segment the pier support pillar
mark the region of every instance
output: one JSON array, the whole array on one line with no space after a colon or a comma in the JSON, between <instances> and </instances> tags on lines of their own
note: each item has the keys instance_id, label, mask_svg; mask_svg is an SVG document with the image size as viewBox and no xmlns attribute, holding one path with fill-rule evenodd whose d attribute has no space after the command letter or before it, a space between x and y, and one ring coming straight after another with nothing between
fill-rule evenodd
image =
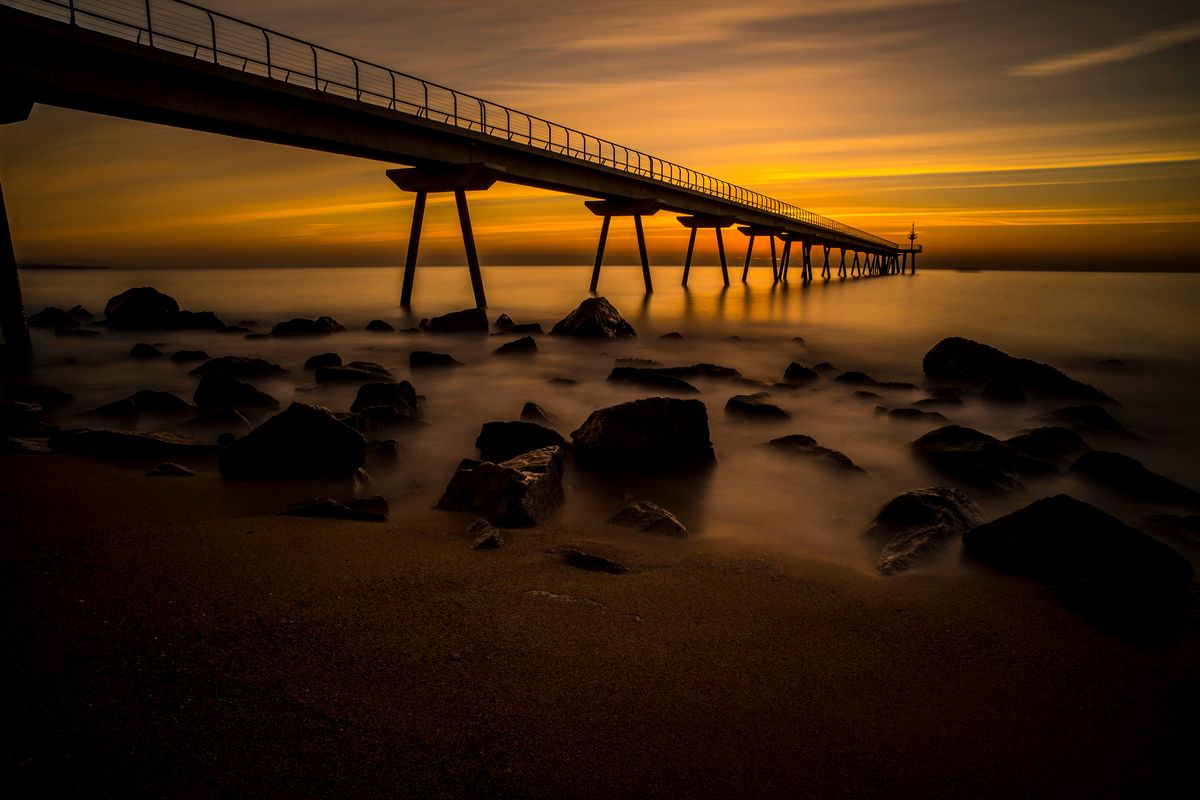
<instances>
[{"instance_id":1,"label":"pier support pillar","mask_svg":"<svg viewBox=\"0 0 1200 800\"><path fill-rule=\"evenodd\" d=\"M613 199L585 201L584 206L594 214L603 218L596 258L590 284L590 292L595 293L597 290L606 242L612 217L617 216L633 217L646 294L652 293L653 289L641 216L652 216L658 212L660 206L654 201L615 198Z\"/></svg>"},{"instance_id":2,"label":"pier support pillar","mask_svg":"<svg viewBox=\"0 0 1200 800\"><path fill-rule=\"evenodd\" d=\"M756 235L753 233L749 233L749 239L741 281L744 284L748 282L748 272L750 267L753 251Z\"/></svg>"},{"instance_id":3,"label":"pier support pillar","mask_svg":"<svg viewBox=\"0 0 1200 800\"><path fill-rule=\"evenodd\" d=\"M907 259L908 255L907 251L901 252L901 259L900 274L905 274L907 269Z\"/></svg>"},{"instance_id":4,"label":"pier support pillar","mask_svg":"<svg viewBox=\"0 0 1200 800\"><path fill-rule=\"evenodd\" d=\"M770 241L773 282L779 282L779 273L775 242L775 237L780 233L778 229L761 226L749 225L738 227L739 232L748 237L749 241L742 276L742 282L747 284L749 270L751 263L755 241L759 237L767 237Z\"/></svg>"},{"instance_id":5,"label":"pier support pillar","mask_svg":"<svg viewBox=\"0 0 1200 800\"><path fill-rule=\"evenodd\" d=\"M6 354L10 354L18 361L25 361L33 350L24 308L19 273L4 200L2 186L0 186L0 331L3 335Z\"/></svg>"},{"instance_id":6,"label":"pier support pillar","mask_svg":"<svg viewBox=\"0 0 1200 800\"><path fill-rule=\"evenodd\" d=\"M851 274L856 277L860 275L861 271L859 252L855 249L852 265Z\"/></svg>"},{"instance_id":7,"label":"pier support pillar","mask_svg":"<svg viewBox=\"0 0 1200 800\"><path fill-rule=\"evenodd\" d=\"M685 263L683 285L686 285L692 257L697 228L713 228L715 232L724 286L730 286L727 260L723 240L722 229L731 225L736 221L734 217L728 217L705 215L694 215L690 216L681 216L677 218L680 224L691 229L687 259Z\"/></svg>"},{"instance_id":8,"label":"pier support pillar","mask_svg":"<svg viewBox=\"0 0 1200 800\"><path fill-rule=\"evenodd\" d=\"M811 242L802 242L802 282L807 283L812 281L812 273L811 252L813 245Z\"/></svg>"},{"instance_id":9,"label":"pier support pillar","mask_svg":"<svg viewBox=\"0 0 1200 800\"><path fill-rule=\"evenodd\" d=\"M910 275L916 276L917 266L917 252L914 250L911 255L912 255L910 273Z\"/></svg>"},{"instance_id":10,"label":"pier support pillar","mask_svg":"<svg viewBox=\"0 0 1200 800\"><path fill-rule=\"evenodd\" d=\"M407 168L387 170L386 175L400 190L415 193L415 200L402 284L400 306L406 309L411 307L417 260L428 194L432 192L453 192L476 306L485 309L487 304L466 195L466 191L482 191L491 187L505 171L503 167L481 163L472 163L433 168Z\"/></svg>"},{"instance_id":11,"label":"pier support pillar","mask_svg":"<svg viewBox=\"0 0 1200 800\"><path fill-rule=\"evenodd\" d=\"M784 244L779 269L780 281L786 283L788 279L788 274L790 263L792 239L784 239Z\"/></svg>"},{"instance_id":12,"label":"pier support pillar","mask_svg":"<svg viewBox=\"0 0 1200 800\"><path fill-rule=\"evenodd\" d=\"M829 262L829 257L831 246L827 245L822 245L823 249L824 260L822 272L822 276L824 280L828 280L832 277Z\"/></svg>"},{"instance_id":13,"label":"pier support pillar","mask_svg":"<svg viewBox=\"0 0 1200 800\"><path fill-rule=\"evenodd\" d=\"M838 277L844 279L846 276L845 248L839 248L840 256L840 260L838 272Z\"/></svg>"},{"instance_id":14,"label":"pier support pillar","mask_svg":"<svg viewBox=\"0 0 1200 800\"><path fill-rule=\"evenodd\" d=\"M772 264L773 282L778 283L780 279L779 270L779 265L777 260L776 239L775 235L773 233L770 237L770 244Z\"/></svg>"}]
</instances>

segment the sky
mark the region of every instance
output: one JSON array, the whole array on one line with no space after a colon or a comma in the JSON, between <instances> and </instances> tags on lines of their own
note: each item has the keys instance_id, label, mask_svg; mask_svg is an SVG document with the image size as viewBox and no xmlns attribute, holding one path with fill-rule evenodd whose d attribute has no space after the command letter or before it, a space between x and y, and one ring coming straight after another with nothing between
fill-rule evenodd
<instances>
[{"instance_id":1,"label":"sky","mask_svg":"<svg viewBox=\"0 0 1200 800\"><path fill-rule=\"evenodd\" d=\"M681 1L470 0L205 0L200 4L658 155L894 240L901 240L915 221L927 266L978 268L1200 269L1200 4L1091 0L799 0ZM0 173L19 261L124 266L261 266L388 265L402 262L413 201L384 178L387 164L38 106L28 121L0 127ZM589 264L600 225L576 197L499 184L470 198L476 239L483 264ZM463 258L452 197L432 196L427 214L420 263L459 264ZM652 263L682 262L687 233L669 213L645 221ZM631 225L615 220L606 263L636 262ZM701 242L698 262L716 260Z\"/></svg>"}]
</instances>

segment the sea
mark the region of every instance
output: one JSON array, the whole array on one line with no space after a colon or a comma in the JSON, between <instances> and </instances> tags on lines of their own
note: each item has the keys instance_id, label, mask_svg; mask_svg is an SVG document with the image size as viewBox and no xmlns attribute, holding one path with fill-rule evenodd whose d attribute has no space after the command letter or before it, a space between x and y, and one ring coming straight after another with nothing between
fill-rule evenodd
<instances>
[{"instance_id":1,"label":"sea","mask_svg":"<svg viewBox=\"0 0 1200 800\"><path fill-rule=\"evenodd\" d=\"M192 310L214 310L225 322L264 332L289 317L333 316L348 332L314 339L253 339L212 332L104 333L84 339L33 331L36 359L31 382L69 390L77 399L59 413L59 425L80 425L75 414L145 388L174 392L190 401L197 382L188 365L127 357L132 344L266 358L290 372L253 382L285 404L296 400L347 411L356 388L315 384L303 365L308 356L333 350L347 361L375 361L413 384L423 399L426 426L401 435L402 454L397 468L376 473L369 491L390 497L393 521L403 526L406 509L432 507L460 459L478 456L473 443L484 421L517 419L524 402L533 401L553 414L557 430L567 437L594 409L656 393L606 379L617 358L652 359L668 366L707 362L735 368L765 389L716 379L693 379L707 408L717 464L704 474L649 476L636 472L600 475L568 466L563 521L605 519L632 499L651 500L678 514L694 536L729 539L748 548L774 546L869 567L873 550L862 534L881 505L896 494L918 487L955 484L914 459L908 443L945 422L895 420L878 409L908 406L944 382L925 380L921 359L942 337L963 336L1052 365L1118 399L1111 410L1130 430L1121 436L1084 436L1095 448L1121 451L1183 484L1200 488L1200 274L924 270L914 275L773 284L769 267L753 267L744 284L738 268L725 289L718 268L695 268L685 289L678 268L653 270L655 292L645 294L640 268L604 267L598 289L638 331L635 339L594 341L540 335L536 355L500 357L492 351L515 336L400 333L426 317L474 306L466 267L420 267L410 313L399 309L400 268L356 268L27 270L21 275L27 311L81 304L101 317L107 299L130 287L153 286ZM496 267L483 269L491 319L505 312L517 322L539 322L547 330L588 296L590 267ZM1089 484L1067 471L1012 492L969 490L985 519L1001 515L1046 495L1068 492L1145 529L1151 515L1188 510L1148 506ZM1036 416L1069 403L1042 398L1017 405L994 405L975 395L959 407L938 409L951 421L1003 438L1042 424ZM766 442L796 432L850 457L866 474L851 474L775 451ZM725 413L730 396L764 390L791 418L752 423ZM771 389L791 362L836 368L801 390ZM450 353L463 368L411 372L407 356L415 348ZM830 378L852 369L880 381L913 383L916 389L847 386ZM924 569L969 570L955 549ZM1196 562L1200 551L1194 539L1166 541ZM397 333L366 332L364 326L376 318L392 323ZM863 388L879 397L855 396Z\"/></svg>"}]
</instances>

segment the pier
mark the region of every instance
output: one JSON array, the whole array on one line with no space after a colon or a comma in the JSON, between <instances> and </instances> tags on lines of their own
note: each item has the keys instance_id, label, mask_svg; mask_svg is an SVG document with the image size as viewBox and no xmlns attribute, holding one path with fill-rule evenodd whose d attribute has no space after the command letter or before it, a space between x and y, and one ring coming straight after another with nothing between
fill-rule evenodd
<instances>
[{"instance_id":1,"label":"pier","mask_svg":"<svg viewBox=\"0 0 1200 800\"><path fill-rule=\"evenodd\" d=\"M584 197L586 210L602 218L590 290L598 292L605 246L613 217L632 218L647 293L653 291L642 218L662 211L674 213L690 233L680 281L686 287L699 232L713 230L725 286L731 282L723 232L733 226L750 238L740 280L747 282L756 239L769 239L773 282L789 282L793 255L799 259L799 281L813 281L813 249L820 253L821 278L832 279L831 250L837 250L838 278L904 273L910 257L914 274L918 245L902 245L763 194L597 136L179 0L0 0L0 77L6 90L0 102L0 125L26 120L35 103L404 165L385 171L398 190L415 195L399 304L409 308L414 293L423 219L428 193L454 193L476 306L487 306L467 197L500 181ZM7 217L0 216L0 320L9 349L28 350L28 337Z\"/></svg>"}]
</instances>

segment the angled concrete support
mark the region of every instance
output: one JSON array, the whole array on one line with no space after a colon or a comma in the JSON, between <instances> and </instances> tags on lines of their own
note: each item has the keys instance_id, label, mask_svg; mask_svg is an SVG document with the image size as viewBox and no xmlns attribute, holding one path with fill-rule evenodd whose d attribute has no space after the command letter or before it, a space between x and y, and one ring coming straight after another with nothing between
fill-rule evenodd
<instances>
[{"instance_id":1,"label":"angled concrete support","mask_svg":"<svg viewBox=\"0 0 1200 800\"><path fill-rule=\"evenodd\" d=\"M859 252L855 250L852 264L851 275L856 277L860 275L861 271Z\"/></svg>"},{"instance_id":2,"label":"angled concrete support","mask_svg":"<svg viewBox=\"0 0 1200 800\"><path fill-rule=\"evenodd\" d=\"M846 249L843 247L839 248L840 254L840 259L838 273L838 277L843 279L847 276L845 257Z\"/></svg>"},{"instance_id":3,"label":"angled concrete support","mask_svg":"<svg viewBox=\"0 0 1200 800\"><path fill-rule=\"evenodd\" d=\"M724 286L729 287L730 283L728 271L726 255L723 240L722 229L718 227L715 231L720 261Z\"/></svg>"},{"instance_id":4,"label":"angled concrete support","mask_svg":"<svg viewBox=\"0 0 1200 800\"><path fill-rule=\"evenodd\" d=\"M772 264L773 281L777 284L780 280L780 272L777 258L776 241L776 237L773 233L770 237L770 244Z\"/></svg>"},{"instance_id":5,"label":"angled concrete support","mask_svg":"<svg viewBox=\"0 0 1200 800\"><path fill-rule=\"evenodd\" d=\"M907 261L908 255L907 251L901 252L901 259L900 274L905 274L907 269Z\"/></svg>"},{"instance_id":6,"label":"angled concrete support","mask_svg":"<svg viewBox=\"0 0 1200 800\"><path fill-rule=\"evenodd\" d=\"M917 252L914 250L911 255L912 255L910 274L916 276L917 264Z\"/></svg>"},{"instance_id":7,"label":"angled concrete support","mask_svg":"<svg viewBox=\"0 0 1200 800\"><path fill-rule=\"evenodd\" d=\"M754 244L756 236L750 232L749 237L744 266L741 280L743 284L748 282L748 273L752 257Z\"/></svg>"},{"instance_id":8,"label":"angled concrete support","mask_svg":"<svg viewBox=\"0 0 1200 800\"><path fill-rule=\"evenodd\" d=\"M697 228L692 228L689 233L689 240L686 254L682 280L682 286L687 287L697 234Z\"/></svg>"},{"instance_id":9,"label":"angled concrete support","mask_svg":"<svg viewBox=\"0 0 1200 800\"><path fill-rule=\"evenodd\" d=\"M602 222L597 251L589 291L593 293L597 291L598 283L607 239L612 216L605 215Z\"/></svg>"},{"instance_id":10,"label":"angled concrete support","mask_svg":"<svg viewBox=\"0 0 1200 800\"><path fill-rule=\"evenodd\" d=\"M779 281L786 283L788 279L788 273L790 265L790 260L792 239L784 239L784 243L783 250L780 262L779 273Z\"/></svg>"},{"instance_id":11,"label":"angled concrete support","mask_svg":"<svg viewBox=\"0 0 1200 800\"><path fill-rule=\"evenodd\" d=\"M644 231L641 220L642 216L652 216L658 212L660 205L655 201L614 198L612 199L585 201L584 206L595 215L603 217L600 240L590 286L590 291L594 293L597 289L604 251L611 218L615 216L633 216L646 293L652 293L652 283L645 241Z\"/></svg>"},{"instance_id":12,"label":"angled concrete support","mask_svg":"<svg viewBox=\"0 0 1200 800\"><path fill-rule=\"evenodd\" d=\"M487 308L482 279L465 193L464 189L456 189L455 197L462 235L468 263L468 267L474 296L477 308Z\"/></svg>"},{"instance_id":13,"label":"angled concrete support","mask_svg":"<svg viewBox=\"0 0 1200 800\"><path fill-rule=\"evenodd\" d=\"M803 282L807 283L812 281L811 251L813 246L811 242L802 242L802 273L801 277Z\"/></svg>"},{"instance_id":14,"label":"angled concrete support","mask_svg":"<svg viewBox=\"0 0 1200 800\"><path fill-rule=\"evenodd\" d=\"M2 187L0 187L0 330L4 338L5 349L18 359L23 360L31 353L32 346L23 304L21 285L3 195Z\"/></svg>"},{"instance_id":15,"label":"angled concrete support","mask_svg":"<svg viewBox=\"0 0 1200 800\"><path fill-rule=\"evenodd\" d=\"M831 246L826 244L823 244L824 263L823 264L822 275L823 279L828 280L832 277L831 274L829 261L829 257Z\"/></svg>"},{"instance_id":16,"label":"angled concrete support","mask_svg":"<svg viewBox=\"0 0 1200 800\"><path fill-rule=\"evenodd\" d=\"M722 229L731 225L737 220L733 217L721 217L706 215L678 216L677 218L680 224L691 229L688 252L684 270L685 275L683 285L687 286L687 275L690 271L690 266L694 248L696 230L700 228L713 228L715 231L723 277L724 285L729 286L728 266L723 242Z\"/></svg>"},{"instance_id":17,"label":"angled concrete support","mask_svg":"<svg viewBox=\"0 0 1200 800\"><path fill-rule=\"evenodd\" d=\"M644 232L641 215L634 215L634 221L642 270L644 281L645 291L648 295L653 292L652 280L649 265Z\"/></svg>"},{"instance_id":18,"label":"angled concrete support","mask_svg":"<svg viewBox=\"0 0 1200 800\"><path fill-rule=\"evenodd\" d=\"M427 199L427 192L420 191L416 193L404 272L400 306L404 308L410 308L412 295L424 213Z\"/></svg>"}]
</instances>

